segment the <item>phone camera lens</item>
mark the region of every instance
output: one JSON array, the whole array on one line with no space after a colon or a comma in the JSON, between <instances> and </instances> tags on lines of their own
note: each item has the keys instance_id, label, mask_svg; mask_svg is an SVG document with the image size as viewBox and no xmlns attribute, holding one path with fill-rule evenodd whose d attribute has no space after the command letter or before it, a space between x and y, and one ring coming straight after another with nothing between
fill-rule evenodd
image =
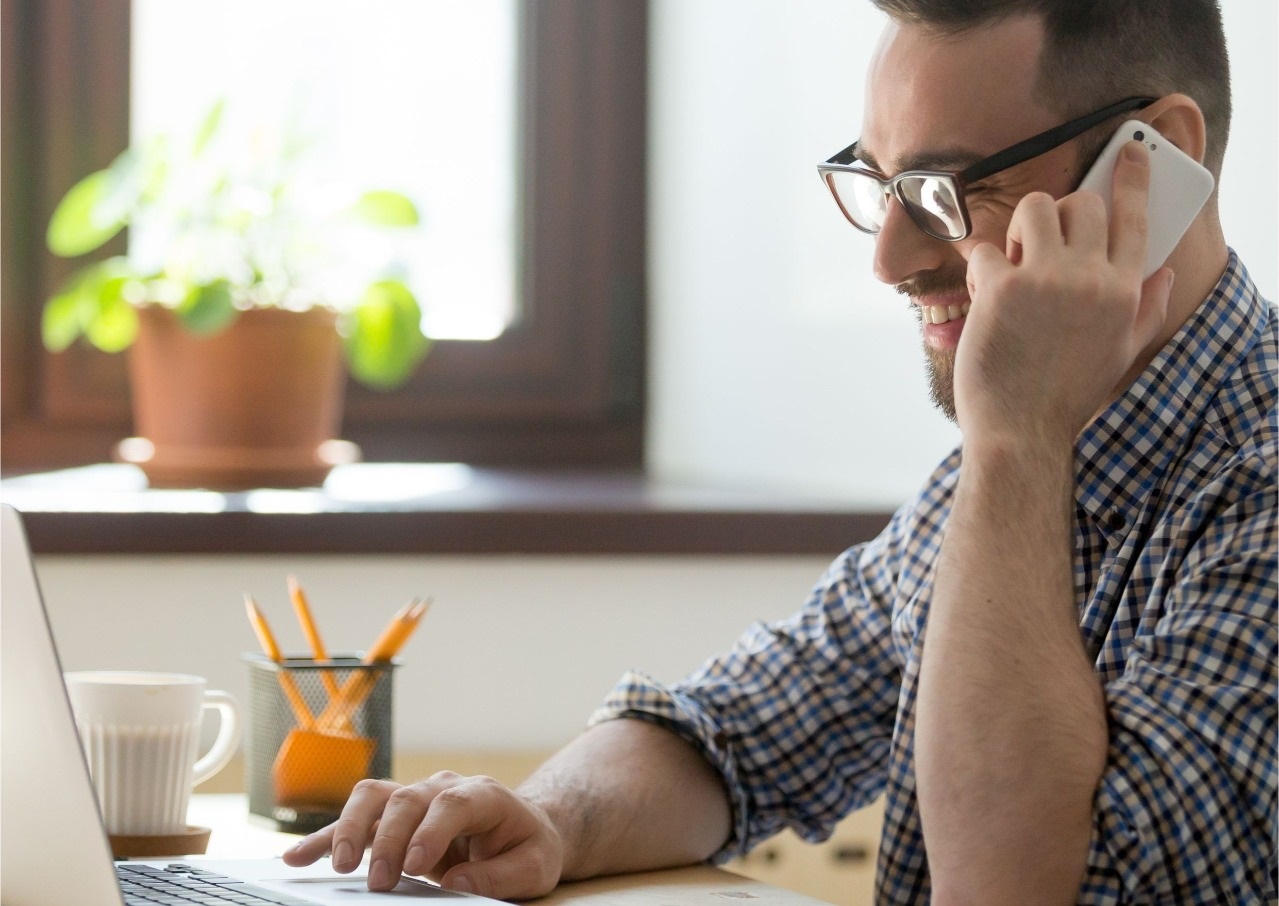
<instances>
[{"instance_id":1,"label":"phone camera lens","mask_svg":"<svg viewBox=\"0 0 1279 906\"><path fill-rule=\"evenodd\" d=\"M1133 136L1134 140L1143 141L1145 137L1144 132L1140 131L1134 132Z\"/></svg>"}]
</instances>

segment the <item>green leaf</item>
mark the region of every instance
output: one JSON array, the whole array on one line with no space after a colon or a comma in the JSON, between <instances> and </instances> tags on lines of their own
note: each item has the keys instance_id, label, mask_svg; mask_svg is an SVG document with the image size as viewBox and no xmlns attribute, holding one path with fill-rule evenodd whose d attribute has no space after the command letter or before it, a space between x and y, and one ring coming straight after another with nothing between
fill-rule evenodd
<instances>
[{"instance_id":1,"label":"green leaf","mask_svg":"<svg viewBox=\"0 0 1279 906\"><path fill-rule=\"evenodd\" d=\"M95 346L107 353L120 352L132 344L136 337L138 326L137 311L127 298L127 288L134 278L127 276L116 276L103 281L97 300L97 312L84 326L85 337Z\"/></svg>"},{"instance_id":2,"label":"green leaf","mask_svg":"<svg viewBox=\"0 0 1279 906\"><path fill-rule=\"evenodd\" d=\"M406 195L390 190L373 190L365 193L351 208L352 213L369 223L382 226L413 226L421 223L416 206Z\"/></svg>"},{"instance_id":3,"label":"green leaf","mask_svg":"<svg viewBox=\"0 0 1279 906\"><path fill-rule=\"evenodd\" d=\"M149 206L154 204L163 197L169 185L174 166L171 140L167 134L159 133L148 137L136 153L138 164L136 170L132 175L132 187L136 194L135 203Z\"/></svg>"},{"instance_id":4,"label":"green leaf","mask_svg":"<svg viewBox=\"0 0 1279 906\"><path fill-rule=\"evenodd\" d=\"M93 299L79 290L79 284L84 281L73 279L72 284L51 298L45 305L42 315L42 339L45 346L51 352L61 352L70 346L82 333L82 324L85 319L80 313L86 299L91 303Z\"/></svg>"},{"instance_id":5,"label":"green leaf","mask_svg":"<svg viewBox=\"0 0 1279 906\"><path fill-rule=\"evenodd\" d=\"M206 284L191 286L176 311L186 327L198 334L213 334L227 327L239 314L234 305L232 289L229 280L219 279Z\"/></svg>"},{"instance_id":6,"label":"green leaf","mask_svg":"<svg viewBox=\"0 0 1279 906\"><path fill-rule=\"evenodd\" d=\"M129 269L126 259L119 257L93 264L75 273L58 293L46 303L42 319L42 338L47 349L56 352L63 350L82 335L97 347L108 352L117 352L130 345L136 333L136 315L128 299L137 282Z\"/></svg>"},{"instance_id":7,"label":"green leaf","mask_svg":"<svg viewBox=\"0 0 1279 906\"><path fill-rule=\"evenodd\" d=\"M119 204L119 173L109 168L91 173L76 183L59 202L51 218L46 237L48 247L54 254L64 257L75 257L97 249L121 230L126 222L127 208Z\"/></svg>"},{"instance_id":8,"label":"green leaf","mask_svg":"<svg viewBox=\"0 0 1279 906\"><path fill-rule=\"evenodd\" d=\"M221 122L225 107L225 98L220 98L212 106L205 116L196 132L192 148L193 157L201 155L217 132Z\"/></svg>"},{"instance_id":9,"label":"green leaf","mask_svg":"<svg viewBox=\"0 0 1279 906\"><path fill-rule=\"evenodd\" d=\"M345 348L351 373L358 380L377 389L389 389L403 383L429 351L431 341L421 333L421 311L415 297L401 281L383 280L368 286L358 305L344 318Z\"/></svg>"}]
</instances>

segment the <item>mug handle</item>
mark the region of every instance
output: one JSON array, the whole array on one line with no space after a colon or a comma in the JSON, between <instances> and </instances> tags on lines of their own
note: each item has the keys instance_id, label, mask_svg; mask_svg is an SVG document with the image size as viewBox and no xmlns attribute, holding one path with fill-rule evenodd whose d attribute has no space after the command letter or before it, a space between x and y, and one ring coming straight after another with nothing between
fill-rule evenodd
<instances>
[{"instance_id":1,"label":"mug handle","mask_svg":"<svg viewBox=\"0 0 1279 906\"><path fill-rule=\"evenodd\" d=\"M219 690L205 690L203 709L218 708L220 715L218 735L208 752L196 762L193 768L192 786L198 785L211 777L223 768L235 754L241 738L241 728L238 702L227 692Z\"/></svg>"}]
</instances>

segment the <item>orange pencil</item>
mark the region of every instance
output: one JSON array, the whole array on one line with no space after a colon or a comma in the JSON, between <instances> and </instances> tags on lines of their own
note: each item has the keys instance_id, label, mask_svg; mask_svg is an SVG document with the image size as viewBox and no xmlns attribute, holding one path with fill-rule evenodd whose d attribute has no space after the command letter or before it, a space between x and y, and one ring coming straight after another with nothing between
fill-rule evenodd
<instances>
[{"instance_id":1,"label":"orange pencil","mask_svg":"<svg viewBox=\"0 0 1279 906\"><path fill-rule=\"evenodd\" d=\"M287 578L289 593L299 623L306 637L316 663L321 664L328 662L328 655L317 628L306 597L295 576L291 574ZM337 681L332 671L326 670L321 671L322 679L331 699L340 693Z\"/></svg>"},{"instance_id":2,"label":"orange pencil","mask_svg":"<svg viewBox=\"0 0 1279 906\"><path fill-rule=\"evenodd\" d=\"M263 614L251 595L244 593L246 609L251 624L262 648L267 657L277 664L283 663L283 656ZM281 687L293 710L297 723L304 728L310 728L315 720L304 698L298 690L291 674L281 669L278 674Z\"/></svg>"},{"instance_id":3,"label":"orange pencil","mask_svg":"<svg viewBox=\"0 0 1279 906\"><path fill-rule=\"evenodd\" d=\"M413 599L394 614L388 624L365 654L362 660L366 664L390 660L402 645L416 624L413 614L419 606L419 599Z\"/></svg>"},{"instance_id":4,"label":"orange pencil","mask_svg":"<svg viewBox=\"0 0 1279 906\"><path fill-rule=\"evenodd\" d=\"M361 661L367 665L391 661L416 628L429 608L431 602L414 599L397 611ZM357 673L344 683L337 698L333 699L317 720L321 729L334 729L346 724L372 691L377 682L377 674L368 670Z\"/></svg>"}]
</instances>

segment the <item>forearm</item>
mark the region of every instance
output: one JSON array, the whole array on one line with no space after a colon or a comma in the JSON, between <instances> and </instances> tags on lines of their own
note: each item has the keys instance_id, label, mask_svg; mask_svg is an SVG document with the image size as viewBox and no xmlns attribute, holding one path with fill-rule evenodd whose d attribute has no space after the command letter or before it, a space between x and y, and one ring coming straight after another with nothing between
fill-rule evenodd
<instances>
[{"instance_id":1,"label":"forearm","mask_svg":"<svg viewBox=\"0 0 1279 906\"><path fill-rule=\"evenodd\" d=\"M939 561L923 653L915 729L918 793L936 903L1074 903L1086 861L1094 793L1105 763L1107 736L1104 697L1081 646L1072 575L1072 463L1069 449L981 449L975 444L965 457Z\"/></svg>"},{"instance_id":2,"label":"forearm","mask_svg":"<svg viewBox=\"0 0 1279 906\"><path fill-rule=\"evenodd\" d=\"M544 809L564 841L564 880L693 863L707 859L723 845L730 833L730 806L720 777L695 749L669 731L639 720L621 719L598 724L576 739L544 764L516 791Z\"/></svg>"}]
</instances>

